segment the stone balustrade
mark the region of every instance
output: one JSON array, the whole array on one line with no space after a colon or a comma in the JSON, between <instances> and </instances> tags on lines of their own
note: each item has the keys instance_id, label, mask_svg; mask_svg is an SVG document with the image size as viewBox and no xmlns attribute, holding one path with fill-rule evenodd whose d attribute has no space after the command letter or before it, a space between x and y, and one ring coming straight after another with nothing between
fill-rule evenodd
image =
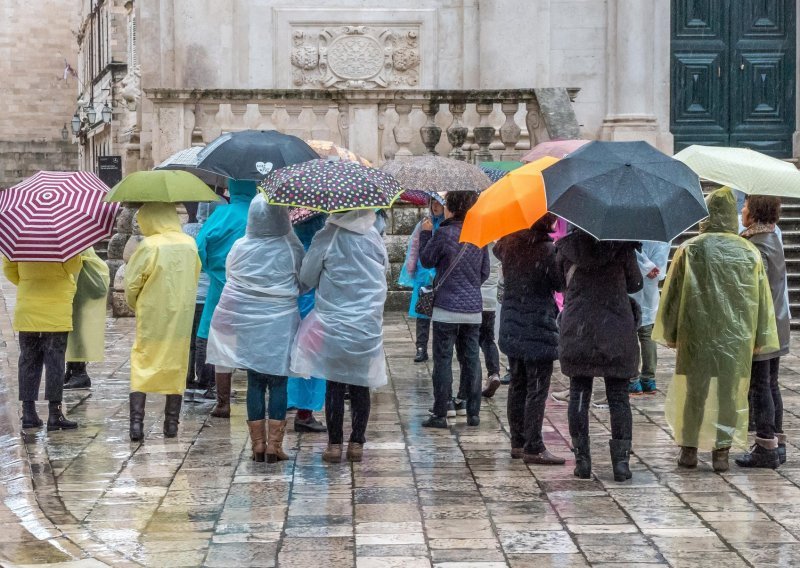
<instances>
[{"instance_id":1,"label":"stone balustrade","mask_svg":"<svg viewBox=\"0 0 800 568\"><path fill-rule=\"evenodd\" d=\"M538 93L555 89L473 90L468 91L391 89L381 90L185 90L152 89L144 91L152 106L151 156L155 164L177 151L191 145L205 145L222 133L246 129L276 129L302 138L331 140L378 164L390 159L401 159L428 153L477 162L516 159L534 144L552 138L554 125L548 123L549 114L541 109ZM566 89L572 101L579 89Z\"/></svg>"}]
</instances>

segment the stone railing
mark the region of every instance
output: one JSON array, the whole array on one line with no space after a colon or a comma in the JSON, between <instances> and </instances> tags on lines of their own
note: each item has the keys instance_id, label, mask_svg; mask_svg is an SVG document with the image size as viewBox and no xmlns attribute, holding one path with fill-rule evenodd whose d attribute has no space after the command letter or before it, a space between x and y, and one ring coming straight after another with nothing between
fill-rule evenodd
<instances>
[{"instance_id":1,"label":"stone railing","mask_svg":"<svg viewBox=\"0 0 800 568\"><path fill-rule=\"evenodd\" d=\"M222 133L247 129L274 129L306 139L332 140L379 165L389 159L407 159L411 156L432 153L473 162L517 159L534 144L553 138L576 138L579 134L571 103L579 89L528 89L480 91L415 90L174 90L153 89L144 91L153 108L143 114L141 138L143 152L140 164L152 166L184 147L206 145ZM386 306L387 310L407 309L409 292L396 286L409 236L424 211L412 206L400 204L388 213L386 241L391 267L387 277L390 289ZM131 210L126 208L118 220L118 231L109 246L109 263L114 279L114 315L131 315L124 302L123 288L124 264L141 238Z\"/></svg>"},{"instance_id":2,"label":"stone railing","mask_svg":"<svg viewBox=\"0 0 800 568\"><path fill-rule=\"evenodd\" d=\"M578 135L576 122L570 108L565 118L563 109L578 94L578 89L533 89L457 91L440 90L177 90L153 89L144 92L153 106L152 115L142 123L152 134L151 158L155 164L184 147L207 144L222 133L246 129L274 129L306 139L331 140L378 164L388 159L400 159L426 153L433 153L471 161L514 160L536 143L553 138L574 138Z\"/></svg>"}]
</instances>

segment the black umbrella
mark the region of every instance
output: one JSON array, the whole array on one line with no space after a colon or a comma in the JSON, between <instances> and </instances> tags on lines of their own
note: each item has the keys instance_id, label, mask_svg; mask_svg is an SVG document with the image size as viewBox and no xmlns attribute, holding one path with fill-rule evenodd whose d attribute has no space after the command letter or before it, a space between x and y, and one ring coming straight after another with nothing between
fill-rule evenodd
<instances>
[{"instance_id":1,"label":"black umbrella","mask_svg":"<svg viewBox=\"0 0 800 568\"><path fill-rule=\"evenodd\" d=\"M584 146L552 166L543 170L548 206L548 210L601 240L656 241L668 242L708 215L698 176L686 165L664 154L645 142L605 142L595 141Z\"/></svg>"},{"instance_id":2,"label":"black umbrella","mask_svg":"<svg viewBox=\"0 0 800 568\"><path fill-rule=\"evenodd\" d=\"M318 154L301 139L272 130L268 131L246 130L222 135L213 141L198 154L197 168L237 180L261 181L272 171L286 166L319 158Z\"/></svg>"}]
</instances>

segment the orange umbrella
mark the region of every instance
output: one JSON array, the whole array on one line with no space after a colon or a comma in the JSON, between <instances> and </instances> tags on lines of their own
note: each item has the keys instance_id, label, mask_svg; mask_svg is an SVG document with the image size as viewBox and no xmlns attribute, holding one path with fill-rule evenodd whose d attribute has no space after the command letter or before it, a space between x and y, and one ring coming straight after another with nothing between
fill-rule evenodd
<instances>
[{"instance_id":1,"label":"orange umbrella","mask_svg":"<svg viewBox=\"0 0 800 568\"><path fill-rule=\"evenodd\" d=\"M461 242L467 242L482 247L507 235L530 227L547 212L547 205L542 170L558 162L557 158L547 156L532 162L510 172L490 187L481 193L476 203L467 213L461 233Z\"/></svg>"}]
</instances>

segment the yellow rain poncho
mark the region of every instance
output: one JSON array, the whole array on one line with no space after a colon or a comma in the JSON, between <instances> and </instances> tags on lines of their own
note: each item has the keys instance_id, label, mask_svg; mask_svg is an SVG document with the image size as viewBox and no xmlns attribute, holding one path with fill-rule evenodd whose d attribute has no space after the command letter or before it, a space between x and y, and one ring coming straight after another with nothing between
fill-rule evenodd
<instances>
[{"instance_id":1,"label":"yellow rain poncho","mask_svg":"<svg viewBox=\"0 0 800 568\"><path fill-rule=\"evenodd\" d=\"M72 330L73 301L76 291L76 279L81 269L82 263L80 256L75 256L63 263L55 262L12 262L3 256L3 271L8 280L18 288L13 324L14 330L18 332L68 332Z\"/></svg>"},{"instance_id":2,"label":"yellow rain poncho","mask_svg":"<svg viewBox=\"0 0 800 568\"><path fill-rule=\"evenodd\" d=\"M706 450L747 445L748 393L753 352L773 352L779 346L770 290L760 254L754 245L737 235L738 226L736 200L730 188L721 188L706 198L710 217L701 223L700 234L683 244L676 253L667 276L653 335L653 339L677 349L676 368L664 410L678 445Z\"/></svg>"},{"instance_id":3,"label":"yellow rain poncho","mask_svg":"<svg viewBox=\"0 0 800 568\"><path fill-rule=\"evenodd\" d=\"M174 204L152 202L143 204L136 215L144 237L127 265L125 275L125 297L128 304L136 313L136 337L131 353L131 391L167 394L182 394L185 386L191 334L200 264L195 240L183 233Z\"/></svg>"},{"instance_id":4,"label":"yellow rain poncho","mask_svg":"<svg viewBox=\"0 0 800 568\"><path fill-rule=\"evenodd\" d=\"M106 309L109 289L109 269L105 262L96 254L92 247L81 253L82 267L77 279L77 289L73 303L73 329L69 334L65 360L71 362L93 362L104 361L104 351Z\"/></svg>"}]
</instances>

